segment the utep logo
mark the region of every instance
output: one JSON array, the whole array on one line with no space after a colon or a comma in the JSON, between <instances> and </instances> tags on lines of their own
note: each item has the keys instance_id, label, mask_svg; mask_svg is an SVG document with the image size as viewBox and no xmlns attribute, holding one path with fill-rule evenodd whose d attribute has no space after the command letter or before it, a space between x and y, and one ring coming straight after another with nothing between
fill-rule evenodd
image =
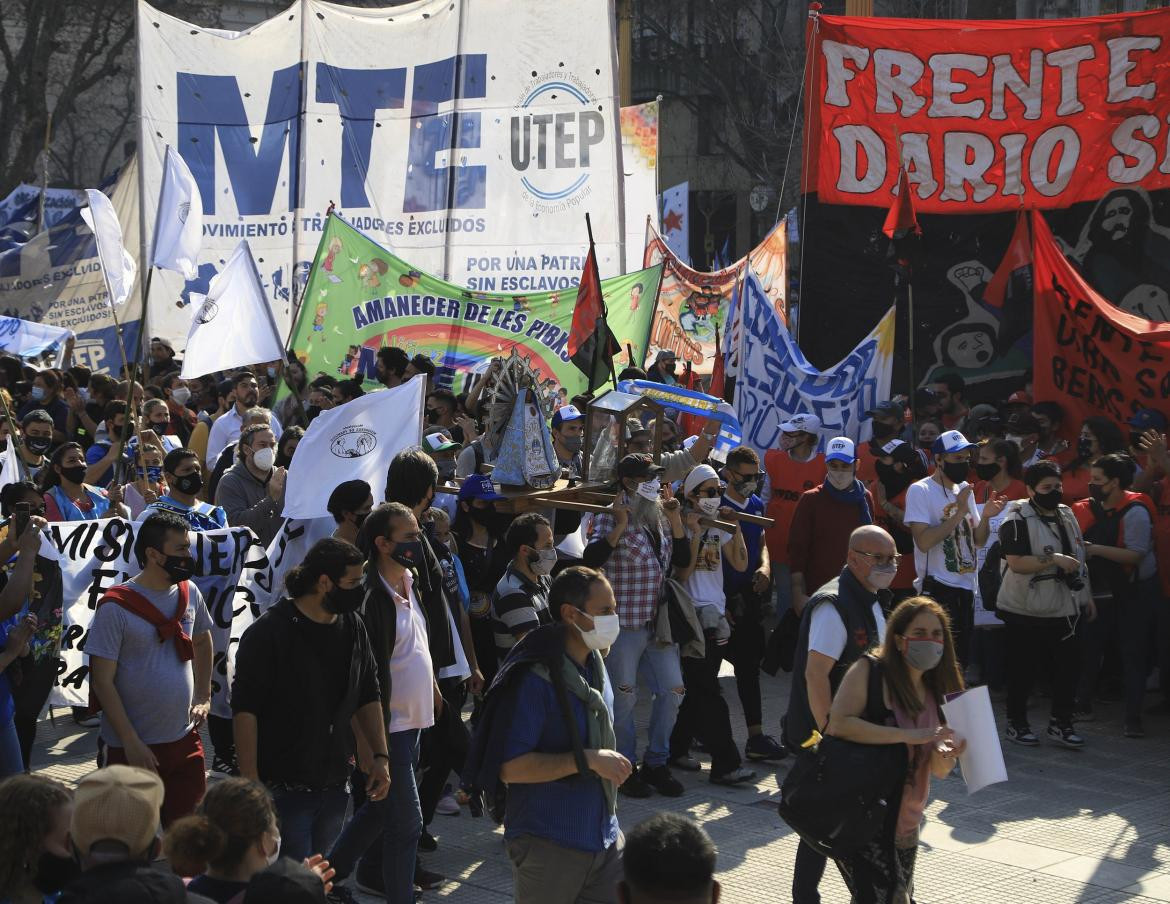
<instances>
[{"instance_id":1,"label":"utep logo","mask_svg":"<svg viewBox=\"0 0 1170 904\"><path fill-rule=\"evenodd\" d=\"M511 161L535 213L561 211L568 205L578 203L589 194L588 184L591 149L605 139L605 123L595 95L573 73L554 71L535 76L517 100L510 121ZM568 98L580 104L580 109L535 112L532 107Z\"/></svg>"},{"instance_id":2,"label":"utep logo","mask_svg":"<svg viewBox=\"0 0 1170 904\"><path fill-rule=\"evenodd\" d=\"M373 431L363 426L358 425L344 428L332 437L330 448L333 455L342 458L359 458L373 451L377 444L377 436Z\"/></svg>"}]
</instances>

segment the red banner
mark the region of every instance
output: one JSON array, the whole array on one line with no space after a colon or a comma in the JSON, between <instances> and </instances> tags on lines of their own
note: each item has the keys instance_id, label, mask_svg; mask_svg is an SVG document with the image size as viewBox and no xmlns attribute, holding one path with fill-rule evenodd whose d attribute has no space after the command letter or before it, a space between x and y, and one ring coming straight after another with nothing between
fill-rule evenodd
<instances>
[{"instance_id":1,"label":"red banner","mask_svg":"<svg viewBox=\"0 0 1170 904\"><path fill-rule=\"evenodd\" d=\"M821 202L890 207L902 164L908 171L918 213L989 212L1021 208L1063 208L1079 201L1094 200L1119 187L1139 185L1151 190L1170 186L1170 8L1147 12L1068 20L990 21L943 21L820 16L811 21L809 115L813 145L807 156L804 191L816 191Z\"/></svg>"},{"instance_id":2,"label":"red banner","mask_svg":"<svg viewBox=\"0 0 1170 904\"><path fill-rule=\"evenodd\" d=\"M1037 400L1055 401L1064 408L1066 421L1077 429L1084 417L1102 414L1121 424L1139 409L1152 408L1166 412L1170 390L1170 323L1155 323L1119 309L1094 292L1063 255L1042 215L1033 215L1034 298L1034 395Z\"/></svg>"}]
</instances>

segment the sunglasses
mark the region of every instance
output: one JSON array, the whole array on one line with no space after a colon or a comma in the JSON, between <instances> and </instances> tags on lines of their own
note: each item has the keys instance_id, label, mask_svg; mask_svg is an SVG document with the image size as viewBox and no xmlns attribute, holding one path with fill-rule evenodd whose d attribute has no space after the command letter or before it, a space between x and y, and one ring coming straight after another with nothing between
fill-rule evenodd
<instances>
[{"instance_id":1,"label":"sunglasses","mask_svg":"<svg viewBox=\"0 0 1170 904\"><path fill-rule=\"evenodd\" d=\"M718 487L711 487L701 490L696 491L696 495L711 498L720 496L725 488L722 484Z\"/></svg>"}]
</instances>

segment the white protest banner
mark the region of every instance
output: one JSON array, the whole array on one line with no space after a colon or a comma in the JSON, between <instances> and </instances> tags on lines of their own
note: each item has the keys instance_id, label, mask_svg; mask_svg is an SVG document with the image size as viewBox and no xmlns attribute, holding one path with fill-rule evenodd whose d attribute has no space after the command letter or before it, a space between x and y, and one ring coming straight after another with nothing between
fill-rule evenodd
<instances>
[{"instance_id":1,"label":"white protest banner","mask_svg":"<svg viewBox=\"0 0 1170 904\"><path fill-rule=\"evenodd\" d=\"M331 536L338 525L330 516L310 519L285 519L277 535L269 545L267 553L268 562L267 567L258 571L253 578L253 604L260 615L284 595L284 580L291 568L303 561L307 553L317 541Z\"/></svg>"},{"instance_id":2,"label":"white protest banner","mask_svg":"<svg viewBox=\"0 0 1170 904\"><path fill-rule=\"evenodd\" d=\"M621 107L620 116L625 213L625 272L633 271L641 265L646 238L647 218L654 229L659 227L657 171L658 164L660 107L659 101Z\"/></svg>"},{"instance_id":3,"label":"white protest banner","mask_svg":"<svg viewBox=\"0 0 1170 904\"><path fill-rule=\"evenodd\" d=\"M50 700L57 705L83 706L89 704L88 658L82 650L99 599L109 587L124 582L141 570L132 550L139 525L120 519L52 523L42 532L41 556L59 562L62 580L62 633L56 684ZM250 528L237 527L189 534L198 574L193 580L204 596L212 622L212 637L215 653L212 680L212 713L230 718L228 699L234 668L234 648L242 634L258 614L253 603L255 577L268 571L268 556Z\"/></svg>"},{"instance_id":4,"label":"white protest banner","mask_svg":"<svg viewBox=\"0 0 1170 904\"><path fill-rule=\"evenodd\" d=\"M196 263L202 241L203 221L202 199L192 174L186 163L173 147L167 146L158 215L155 223L154 244L151 266L178 272L188 280L194 279L198 272Z\"/></svg>"},{"instance_id":5,"label":"white protest banner","mask_svg":"<svg viewBox=\"0 0 1170 904\"><path fill-rule=\"evenodd\" d=\"M664 190L661 197L661 215L662 237L674 255L689 266L691 262L689 251L689 182L684 182Z\"/></svg>"},{"instance_id":6,"label":"white protest banner","mask_svg":"<svg viewBox=\"0 0 1170 904\"><path fill-rule=\"evenodd\" d=\"M1007 781L1008 776L987 685L980 685L954 695L941 706L948 726L954 730L957 736L967 742L966 750L959 758L962 775L968 790L968 794L972 794L991 784Z\"/></svg>"},{"instance_id":7,"label":"white protest banner","mask_svg":"<svg viewBox=\"0 0 1170 904\"><path fill-rule=\"evenodd\" d=\"M426 383L425 375L419 374L400 387L373 392L317 415L298 446L287 476L284 516L288 518L319 518L328 514L327 503L332 490L343 481L359 479L368 483L376 500L383 499L388 465L398 452L422 441L421 415Z\"/></svg>"},{"instance_id":8,"label":"white protest banner","mask_svg":"<svg viewBox=\"0 0 1170 904\"><path fill-rule=\"evenodd\" d=\"M68 211L52 228L42 231L23 244L0 254L0 313L74 331L77 337L74 349L74 363L84 365L96 373L116 372L123 365L95 238L76 207ZM111 191L111 201L126 235L131 237L131 256L138 254L138 166L133 157L121 169ZM134 301L118 312L127 349L135 348L139 338L140 296L136 288ZM174 306L173 302L160 299L159 303Z\"/></svg>"},{"instance_id":9,"label":"white protest banner","mask_svg":"<svg viewBox=\"0 0 1170 904\"><path fill-rule=\"evenodd\" d=\"M284 349L247 240L241 240L228 263L212 280L207 294L193 311L181 373L183 379L190 379L223 370L283 359Z\"/></svg>"},{"instance_id":10,"label":"white protest banner","mask_svg":"<svg viewBox=\"0 0 1170 904\"><path fill-rule=\"evenodd\" d=\"M273 18L241 33L196 27L139 2L137 26L146 235L152 235L167 145L175 147L187 162L203 199L204 226L197 278L189 282L168 270L154 274L149 330L182 346L188 322L172 301L202 292L240 237L250 240L283 334L290 324L294 282L299 291L319 241L331 200L348 221L420 268L475 291L525 292L572 290L582 271L587 242L582 215L591 213L602 276L623 273L624 219L615 27L610 0L565 0L555 6L506 0L419 0L406 6L366 9L313 0L301 0Z\"/></svg>"},{"instance_id":11,"label":"white protest banner","mask_svg":"<svg viewBox=\"0 0 1170 904\"><path fill-rule=\"evenodd\" d=\"M5 444L5 449L0 455L0 489L10 484L24 479L25 474L21 466L17 454L15 444L10 437Z\"/></svg>"},{"instance_id":12,"label":"white protest banner","mask_svg":"<svg viewBox=\"0 0 1170 904\"><path fill-rule=\"evenodd\" d=\"M893 365L895 311L893 307L847 357L823 373L808 362L776 312L754 272L749 267L738 302L741 312L739 363L734 399L745 442L761 453L779 447L780 424L799 412L816 414L822 421L821 448L830 437L845 436L858 443L870 439L872 426L866 413L878 402L888 398Z\"/></svg>"},{"instance_id":13,"label":"white protest banner","mask_svg":"<svg viewBox=\"0 0 1170 904\"><path fill-rule=\"evenodd\" d=\"M60 368L63 360L64 347L68 339L74 335L70 330L46 324L10 317L0 316L0 350L17 357L34 358L49 352L55 353L53 365Z\"/></svg>"},{"instance_id":14,"label":"white protest banner","mask_svg":"<svg viewBox=\"0 0 1170 904\"><path fill-rule=\"evenodd\" d=\"M101 191L94 189L86 189L89 206L80 210L81 217L93 232L111 303L116 307L122 306L130 296L137 269L135 261L124 248L121 224L111 200Z\"/></svg>"}]
</instances>

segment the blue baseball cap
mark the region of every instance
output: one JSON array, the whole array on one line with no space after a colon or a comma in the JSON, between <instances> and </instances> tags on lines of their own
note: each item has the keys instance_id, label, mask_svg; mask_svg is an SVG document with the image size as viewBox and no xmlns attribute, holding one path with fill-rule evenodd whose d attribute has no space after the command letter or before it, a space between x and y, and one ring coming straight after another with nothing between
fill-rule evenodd
<instances>
[{"instance_id":1,"label":"blue baseball cap","mask_svg":"<svg viewBox=\"0 0 1170 904\"><path fill-rule=\"evenodd\" d=\"M939 435L932 447L932 451L936 454L947 454L961 452L974 448L978 445L969 441L962 432L955 430L950 430Z\"/></svg>"},{"instance_id":2,"label":"blue baseball cap","mask_svg":"<svg viewBox=\"0 0 1170 904\"><path fill-rule=\"evenodd\" d=\"M563 423L580 419L584 417L578 408L570 404L561 407L554 413L551 419L551 429L558 429Z\"/></svg>"},{"instance_id":3,"label":"blue baseball cap","mask_svg":"<svg viewBox=\"0 0 1170 904\"><path fill-rule=\"evenodd\" d=\"M1128 426L1135 431L1144 433L1149 430L1165 431L1167 427L1167 419L1162 413L1154 409L1145 408L1139 410L1132 415L1128 421Z\"/></svg>"},{"instance_id":4,"label":"blue baseball cap","mask_svg":"<svg viewBox=\"0 0 1170 904\"><path fill-rule=\"evenodd\" d=\"M826 446L825 461L838 461L850 464L854 463L856 459L855 448L853 441L846 437L837 437L830 440Z\"/></svg>"},{"instance_id":5,"label":"blue baseball cap","mask_svg":"<svg viewBox=\"0 0 1170 904\"><path fill-rule=\"evenodd\" d=\"M469 501L477 499L488 501L501 500L507 498L497 492L489 476L476 474L468 476L461 485L458 497L459 501Z\"/></svg>"}]
</instances>

